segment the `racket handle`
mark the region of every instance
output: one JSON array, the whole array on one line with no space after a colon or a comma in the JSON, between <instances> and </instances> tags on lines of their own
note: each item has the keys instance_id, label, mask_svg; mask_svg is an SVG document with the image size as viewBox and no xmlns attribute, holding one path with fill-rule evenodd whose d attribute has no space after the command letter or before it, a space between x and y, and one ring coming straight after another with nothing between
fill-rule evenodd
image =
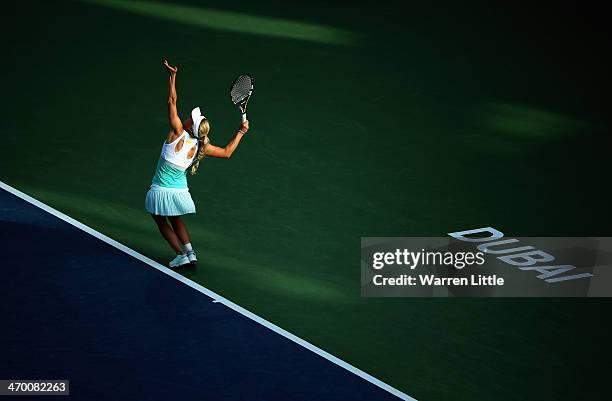
<instances>
[{"instance_id":1,"label":"racket handle","mask_svg":"<svg viewBox=\"0 0 612 401\"><path fill-rule=\"evenodd\" d=\"M247 118L246 120L246 113L243 113L242 116L242 121L243 123L246 122Z\"/></svg>"}]
</instances>

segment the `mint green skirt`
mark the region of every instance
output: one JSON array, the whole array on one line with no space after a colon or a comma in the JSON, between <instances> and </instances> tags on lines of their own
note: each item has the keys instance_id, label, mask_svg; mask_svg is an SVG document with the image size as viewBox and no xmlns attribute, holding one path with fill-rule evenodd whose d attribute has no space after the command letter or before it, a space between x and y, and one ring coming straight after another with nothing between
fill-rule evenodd
<instances>
[{"instance_id":1,"label":"mint green skirt","mask_svg":"<svg viewBox=\"0 0 612 401\"><path fill-rule=\"evenodd\" d=\"M175 188L170 188L154 185L153 184L147 193L145 200L145 208L150 214L165 216L178 216L191 213L196 213L195 205L187 188L183 188L179 189Z\"/></svg>"}]
</instances>

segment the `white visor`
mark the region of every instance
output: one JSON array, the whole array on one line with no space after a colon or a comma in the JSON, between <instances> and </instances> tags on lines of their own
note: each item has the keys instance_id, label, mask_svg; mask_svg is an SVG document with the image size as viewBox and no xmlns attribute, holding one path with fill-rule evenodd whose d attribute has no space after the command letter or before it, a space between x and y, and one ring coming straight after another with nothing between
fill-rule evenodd
<instances>
[{"instance_id":1,"label":"white visor","mask_svg":"<svg viewBox=\"0 0 612 401\"><path fill-rule=\"evenodd\" d=\"M193 123L193 134L195 137L199 137L199 130L201 122L206 119L201 113L201 111L199 107L197 107L192 110L191 114L191 118Z\"/></svg>"}]
</instances>

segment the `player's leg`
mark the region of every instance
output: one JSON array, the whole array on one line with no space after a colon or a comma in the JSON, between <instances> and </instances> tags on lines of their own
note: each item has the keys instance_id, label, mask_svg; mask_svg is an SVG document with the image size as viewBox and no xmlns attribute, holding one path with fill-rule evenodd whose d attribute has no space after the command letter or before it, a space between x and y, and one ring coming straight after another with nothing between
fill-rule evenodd
<instances>
[{"instance_id":1,"label":"player's leg","mask_svg":"<svg viewBox=\"0 0 612 401\"><path fill-rule=\"evenodd\" d=\"M181 254L182 250L177 236L168 222L165 216L153 215L152 216L156 223L159 231L166 240L171 247L177 254Z\"/></svg>"},{"instance_id":2,"label":"player's leg","mask_svg":"<svg viewBox=\"0 0 612 401\"><path fill-rule=\"evenodd\" d=\"M152 216L157 225L160 232L164 238L175 252L176 252L177 256L174 260L170 262L170 267L176 267L185 264L189 263L188 257L184 254L180 244L179 239L171 226L168 222L166 216L152 215Z\"/></svg>"},{"instance_id":3,"label":"player's leg","mask_svg":"<svg viewBox=\"0 0 612 401\"><path fill-rule=\"evenodd\" d=\"M183 220L178 216L169 216L168 219L176 235L182 244L189 244L190 240L187 228Z\"/></svg>"},{"instance_id":4,"label":"player's leg","mask_svg":"<svg viewBox=\"0 0 612 401\"><path fill-rule=\"evenodd\" d=\"M185 223L180 216L169 216L169 220L175 233L184 246L184 251L188 257L191 263L197 263L197 258L195 252L192 246L187 228Z\"/></svg>"},{"instance_id":5,"label":"player's leg","mask_svg":"<svg viewBox=\"0 0 612 401\"><path fill-rule=\"evenodd\" d=\"M158 228L160 233L168 243L172 249L178 255L182 255L183 251L180 243L178 238L172 229L165 216L160 216L152 214L153 219Z\"/></svg>"}]
</instances>

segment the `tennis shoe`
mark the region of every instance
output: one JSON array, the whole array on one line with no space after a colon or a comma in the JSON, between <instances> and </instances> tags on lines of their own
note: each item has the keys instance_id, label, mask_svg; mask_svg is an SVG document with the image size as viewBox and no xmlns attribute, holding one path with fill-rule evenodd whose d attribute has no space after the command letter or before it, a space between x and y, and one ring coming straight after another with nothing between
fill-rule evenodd
<instances>
[{"instance_id":1,"label":"tennis shoe","mask_svg":"<svg viewBox=\"0 0 612 401\"><path fill-rule=\"evenodd\" d=\"M169 262L169 266L172 268L179 267L188 264L190 264L190 261L187 255L181 254L182 255L177 255L173 260Z\"/></svg>"},{"instance_id":2,"label":"tennis shoe","mask_svg":"<svg viewBox=\"0 0 612 401\"><path fill-rule=\"evenodd\" d=\"M198 263L197 262L197 259L196 254L194 250L190 250L192 251L187 251L186 256L188 257L189 263L194 264Z\"/></svg>"}]
</instances>

